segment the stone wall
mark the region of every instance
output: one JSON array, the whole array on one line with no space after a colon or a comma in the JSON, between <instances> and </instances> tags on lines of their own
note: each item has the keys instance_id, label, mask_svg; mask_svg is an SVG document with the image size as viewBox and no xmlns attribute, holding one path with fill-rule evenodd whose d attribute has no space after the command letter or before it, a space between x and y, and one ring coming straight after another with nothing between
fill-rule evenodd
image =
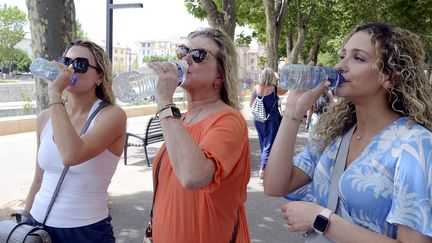
<instances>
[{"instance_id":1,"label":"stone wall","mask_svg":"<svg viewBox=\"0 0 432 243\"><path fill-rule=\"evenodd\" d=\"M31 100L35 100L35 83L33 82L20 82L18 83L0 83L0 102L12 102L23 101L27 99L27 96Z\"/></svg>"}]
</instances>

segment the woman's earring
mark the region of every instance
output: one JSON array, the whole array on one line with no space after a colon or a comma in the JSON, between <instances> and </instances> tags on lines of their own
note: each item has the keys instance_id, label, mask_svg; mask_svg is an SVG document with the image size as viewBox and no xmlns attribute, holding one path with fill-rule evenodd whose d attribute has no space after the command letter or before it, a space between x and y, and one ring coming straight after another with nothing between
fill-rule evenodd
<instances>
[{"instance_id":1,"label":"woman's earring","mask_svg":"<svg viewBox=\"0 0 432 243\"><path fill-rule=\"evenodd\" d=\"M217 90L217 88L216 84L213 83L213 89L216 90Z\"/></svg>"}]
</instances>

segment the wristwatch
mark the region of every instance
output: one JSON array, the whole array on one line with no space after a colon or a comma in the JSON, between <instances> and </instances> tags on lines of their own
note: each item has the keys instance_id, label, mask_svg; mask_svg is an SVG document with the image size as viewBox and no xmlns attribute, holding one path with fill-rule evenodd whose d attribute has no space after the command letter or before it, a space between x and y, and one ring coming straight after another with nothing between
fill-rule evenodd
<instances>
[{"instance_id":1,"label":"wristwatch","mask_svg":"<svg viewBox=\"0 0 432 243\"><path fill-rule=\"evenodd\" d=\"M333 212L329 209L325 208L318 214L313 224L313 227L316 233L323 235L326 231L328 228L329 224L329 220L330 216Z\"/></svg>"},{"instance_id":2,"label":"wristwatch","mask_svg":"<svg viewBox=\"0 0 432 243\"><path fill-rule=\"evenodd\" d=\"M159 118L160 120L164 118L169 117L179 118L181 117L181 113L179 109L180 108L178 108L174 106L171 106L164 109L159 113Z\"/></svg>"}]
</instances>

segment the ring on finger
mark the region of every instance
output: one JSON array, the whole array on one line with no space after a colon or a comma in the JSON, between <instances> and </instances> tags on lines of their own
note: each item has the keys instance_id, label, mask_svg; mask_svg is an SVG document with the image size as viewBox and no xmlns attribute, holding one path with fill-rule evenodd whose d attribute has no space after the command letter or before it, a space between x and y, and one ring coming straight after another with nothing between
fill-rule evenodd
<instances>
[{"instance_id":1,"label":"ring on finger","mask_svg":"<svg viewBox=\"0 0 432 243\"><path fill-rule=\"evenodd\" d=\"M165 74L168 70L169 69L165 66L164 67L163 65L162 70Z\"/></svg>"},{"instance_id":2,"label":"ring on finger","mask_svg":"<svg viewBox=\"0 0 432 243\"><path fill-rule=\"evenodd\" d=\"M66 72L69 72L70 68L68 67L64 67L64 69L62 69Z\"/></svg>"}]
</instances>

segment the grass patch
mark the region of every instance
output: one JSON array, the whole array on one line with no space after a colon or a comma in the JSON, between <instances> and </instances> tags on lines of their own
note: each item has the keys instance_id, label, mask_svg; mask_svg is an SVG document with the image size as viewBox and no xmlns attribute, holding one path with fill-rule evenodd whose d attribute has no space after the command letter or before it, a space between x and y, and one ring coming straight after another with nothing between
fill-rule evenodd
<instances>
[{"instance_id":1,"label":"grass patch","mask_svg":"<svg viewBox=\"0 0 432 243\"><path fill-rule=\"evenodd\" d=\"M0 80L0 83L16 83L16 81L12 80Z\"/></svg>"}]
</instances>

